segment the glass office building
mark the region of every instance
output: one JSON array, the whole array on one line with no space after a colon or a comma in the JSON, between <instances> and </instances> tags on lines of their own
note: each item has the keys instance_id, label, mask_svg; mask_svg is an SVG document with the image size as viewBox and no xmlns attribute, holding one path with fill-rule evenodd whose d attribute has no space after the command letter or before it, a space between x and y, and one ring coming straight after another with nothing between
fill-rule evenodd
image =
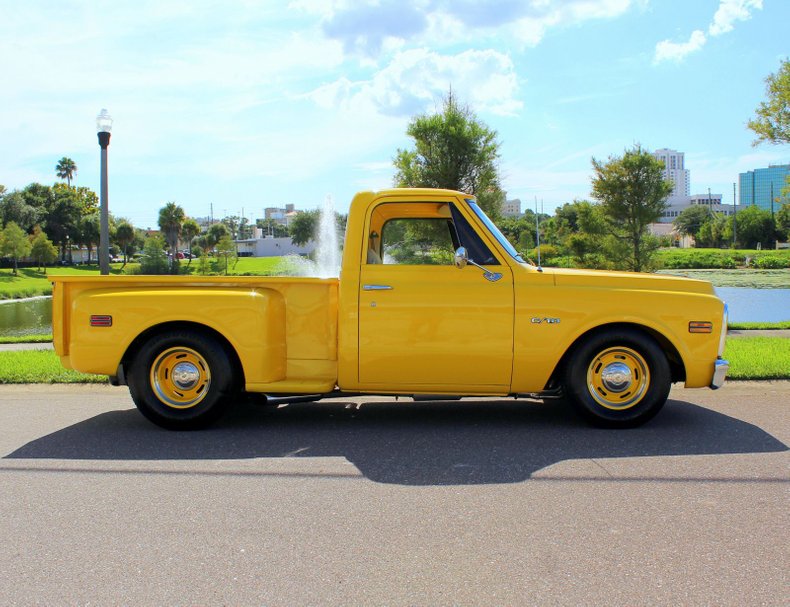
<instances>
[{"instance_id":1,"label":"glass office building","mask_svg":"<svg viewBox=\"0 0 790 607\"><path fill-rule=\"evenodd\" d=\"M757 169L739 174L739 203L742 207L746 205L756 205L766 210L771 210L771 197L773 193L774 205L774 211L778 210L782 203L787 201L782 196L782 191L787 185L787 179L790 174L790 164L783 165L772 165L767 168Z\"/></svg>"}]
</instances>

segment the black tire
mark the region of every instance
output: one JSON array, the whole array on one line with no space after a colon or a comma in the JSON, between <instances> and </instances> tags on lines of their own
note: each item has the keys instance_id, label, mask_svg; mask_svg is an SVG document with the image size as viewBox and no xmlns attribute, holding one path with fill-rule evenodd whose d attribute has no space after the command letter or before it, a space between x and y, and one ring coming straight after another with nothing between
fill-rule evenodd
<instances>
[{"instance_id":1,"label":"black tire","mask_svg":"<svg viewBox=\"0 0 790 607\"><path fill-rule=\"evenodd\" d=\"M563 384L565 394L577 412L586 420L596 426L612 428L629 428L641 425L656 415L667 401L671 384L671 375L668 361L663 351L652 337L633 329L624 328L595 334L579 345L572 354L564 373Z\"/></svg>"},{"instance_id":2,"label":"black tire","mask_svg":"<svg viewBox=\"0 0 790 607\"><path fill-rule=\"evenodd\" d=\"M164 428L172 430L192 430L204 428L214 423L223 415L238 393L238 383L230 352L215 337L196 331L183 330L157 334L142 345L132 360L128 375L128 383L131 395L137 407L146 418Z\"/></svg>"}]
</instances>

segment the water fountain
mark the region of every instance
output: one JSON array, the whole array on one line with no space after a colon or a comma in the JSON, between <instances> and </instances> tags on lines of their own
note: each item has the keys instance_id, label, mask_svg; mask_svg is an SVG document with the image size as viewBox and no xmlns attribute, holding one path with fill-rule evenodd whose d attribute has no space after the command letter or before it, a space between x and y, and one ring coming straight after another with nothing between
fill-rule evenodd
<instances>
[{"instance_id":1,"label":"water fountain","mask_svg":"<svg viewBox=\"0 0 790 607\"><path fill-rule=\"evenodd\" d=\"M316 247L313 260L295 255L286 256L281 267L282 272L289 275L324 278L335 278L339 277L341 262L341 256L334 204L332 196L327 195L321 208L317 232L315 235Z\"/></svg>"}]
</instances>

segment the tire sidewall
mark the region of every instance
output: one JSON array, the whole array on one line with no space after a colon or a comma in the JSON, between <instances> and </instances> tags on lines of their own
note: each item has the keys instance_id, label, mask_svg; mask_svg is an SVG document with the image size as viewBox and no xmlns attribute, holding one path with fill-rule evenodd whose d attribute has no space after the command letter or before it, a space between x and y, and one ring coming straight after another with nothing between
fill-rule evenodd
<instances>
[{"instance_id":1,"label":"tire sidewall","mask_svg":"<svg viewBox=\"0 0 790 607\"><path fill-rule=\"evenodd\" d=\"M626 428L639 426L655 416L663 406L668 398L671 381L670 369L665 354L653 338L641 332L625 329L599 333L587 339L576 348L565 371L564 384L565 392L577 412L588 421L597 426L615 428ZM587 373L590 364L599 354L612 347L625 347L639 353L646 363L650 375L649 384L643 397L638 403L626 409L616 410L604 407L591 396L587 383Z\"/></svg>"},{"instance_id":2,"label":"tire sidewall","mask_svg":"<svg viewBox=\"0 0 790 607\"><path fill-rule=\"evenodd\" d=\"M147 419L162 427L173 430L188 430L204 428L215 422L226 410L232 399L234 392L234 370L227 350L214 338L203 333L191 331L174 331L154 336L141 346L132 360L130 367L128 383L133 400L140 411ZM210 369L211 381L206 396L198 403L191 407L180 409L168 405L159 398L151 386L150 374L154 362L162 352L174 347L184 347L194 350L201 355Z\"/></svg>"}]
</instances>

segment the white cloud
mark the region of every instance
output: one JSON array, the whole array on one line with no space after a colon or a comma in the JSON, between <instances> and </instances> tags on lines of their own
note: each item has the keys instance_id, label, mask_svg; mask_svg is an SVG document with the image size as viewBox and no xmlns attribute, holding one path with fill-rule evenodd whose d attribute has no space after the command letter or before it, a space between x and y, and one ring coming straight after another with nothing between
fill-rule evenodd
<instances>
[{"instance_id":1,"label":"white cloud","mask_svg":"<svg viewBox=\"0 0 790 607\"><path fill-rule=\"evenodd\" d=\"M512 114L521 108L521 102L516 99L518 84L514 65L507 55L491 50L478 51L472 50L455 55L443 55L424 49L414 49L396 54L389 64L366 81L352 82L345 77L317 89L309 95L319 106L327 108L333 107L355 112L375 110L379 114L394 116L407 116L424 111L437 104L450 88L459 92L459 96L478 111L499 114Z\"/></svg>"},{"instance_id":2,"label":"white cloud","mask_svg":"<svg viewBox=\"0 0 790 607\"><path fill-rule=\"evenodd\" d=\"M595 19L607 19L619 16L640 0L531 0L526 2L518 0L418 0L410 2L399 0L337 1L295 0L289 6L320 17L325 35L342 43L346 52L366 58L377 57L396 41L402 44L407 42L412 46L449 46L474 40L484 43L489 38L508 39L519 46L534 46L540 42L549 28L573 25Z\"/></svg>"},{"instance_id":3,"label":"white cloud","mask_svg":"<svg viewBox=\"0 0 790 607\"><path fill-rule=\"evenodd\" d=\"M681 43L677 43L667 40L659 42L656 46L654 58L654 63L659 63L666 60L675 61L681 61L689 54L702 48L706 42L706 35L700 30L696 30L692 33L688 42Z\"/></svg>"},{"instance_id":4,"label":"white cloud","mask_svg":"<svg viewBox=\"0 0 790 607\"><path fill-rule=\"evenodd\" d=\"M708 29L708 34L713 37L732 31L736 21L748 20L751 16L751 9L762 9L762 0L721 0L718 8ZM654 59L655 64L668 60L673 61L681 61L687 54L700 50L707 41L705 34L700 30L695 30L687 43L675 43L669 40L661 41L656 45Z\"/></svg>"},{"instance_id":5,"label":"white cloud","mask_svg":"<svg viewBox=\"0 0 790 607\"><path fill-rule=\"evenodd\" d=\"M730 31L734 29L734 22L748 20L751 16L751 9L762 10L762 0L721 0L720 5L714 16L713 20L708 29L708 33L712 36L717 36Z\"/></svg>"}]
</instances>

